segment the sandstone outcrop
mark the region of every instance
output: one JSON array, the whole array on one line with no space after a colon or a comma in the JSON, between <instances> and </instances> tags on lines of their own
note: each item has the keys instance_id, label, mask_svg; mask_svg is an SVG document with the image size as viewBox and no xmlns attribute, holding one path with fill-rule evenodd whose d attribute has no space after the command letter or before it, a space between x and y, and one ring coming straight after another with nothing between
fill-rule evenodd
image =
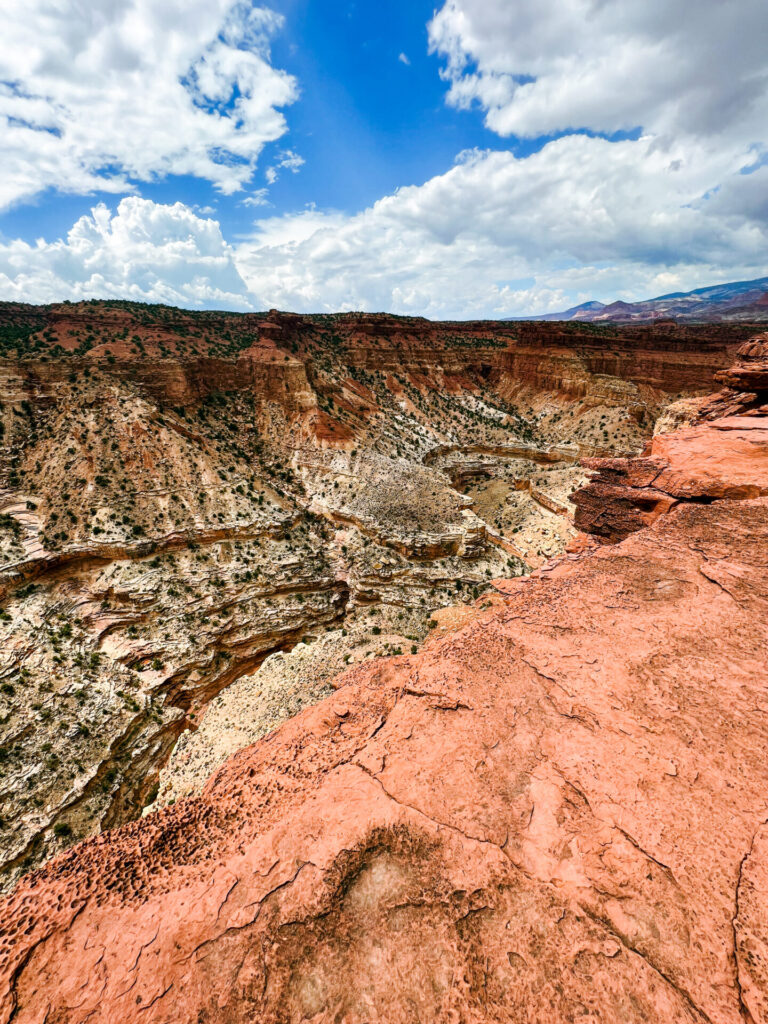
<instances>
[{"instance_id":1,"label":"sandstone outcrop","mask_svg":"<svg viewBox=\"0 0 768 1024\"><path fill-rule=\"evenodd\" d=\"M735 365L717 373L715 379L733 391L751 393L763 393L768 392L768 332L752 338L739 347L737 353L739 360Z\"/></svg>"},{"instance_id":2,"label":"sandstone outcrop","mask_svg":"<svg viewBox=\"0 0 768 1024\"><path fill-rule=\"evenodd\" d=\"M680 502L707 503L715 499L756 497L768 494L768 423L762 419L734 416L721 418L685 428L675 433L655 436L643 457L636 459L621 458L585 460L585 466L598 471L598 477L573 498L577 506L576 526L581 530L611 541L619 540L649 524Z\"/></svg>"},{"instance_id":3,"label":"sandstone outcrop","mask_svg":"<svg viewBox=\"0 0 768 1024\"><path fill-rule=\"evenodd\" d=\"M698 406L698 422L672 433L655 435L640 458L587 459L583 465L598 472L590 483L574 497L577 508L575 522L579 529L610 542L621 539L649 524L680 502L707 502L724 498L750 498L768 494L768 355L768 338L764 335L748 342L738 350L739 362L729 370L717 374L716 379L727 386L724 391Z\"/></svg>"},{"instance_id":4,"label":"sandstone outcrop","mask_svg":"<svg viewBox=\"0 0 768 1024\"><path fill-rule=\"evenodd\" d=\"M20 882L0 909L0 1021L266 1022L565 1021L742 1024L767 1020L768 704L764 687L768 633L768 458L764 415L755 405L748 416L717 418L654 441L659 446L637 462L606 468L638 490L656 487L670 504L620 542L559 557L524 579L496 581L494 597L479 600L470 621L432 641L421 653L360 665L335 680L333 694L227 761L200 795L79 845Z\"/></svg>"}]
</instances>

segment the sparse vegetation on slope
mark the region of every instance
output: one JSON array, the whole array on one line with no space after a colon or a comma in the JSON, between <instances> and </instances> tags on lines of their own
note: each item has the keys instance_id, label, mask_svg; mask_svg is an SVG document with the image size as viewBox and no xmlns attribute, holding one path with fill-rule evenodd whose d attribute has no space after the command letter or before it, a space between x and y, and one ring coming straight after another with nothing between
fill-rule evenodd
<instances>
[{"instance_id":1,"label":"sparse vegetation on slope","mask_svg":"<svg viewBox=\"0 0 768 1024\"><path fill-rule=\"evenodd\" d=\"M525 339L517 325L435 325L405 317L196 314L123 301L44 307L0 306L0 849L5 885L78 838L137 816L156 799L167 801L200 785L208 767L233 748L205 709L221 707L218 722L231 721L236 682L253 709L236 734L248 742L323 693L333 668L419 650L436 609L471 605L495 577L516 575L561 550L574 535L568 493L584 478L574 463L584 453L638 450L669 395L642 382L634 337L624 338L624 354L542 352L544 371L568 382L558 395L524 367ZM710 362L727 343L706 336L693 361ZM655 375L672 375L662 352L650 353ZM608 355L617 375L605 375ZM688 368L675 395L689 384Z\"/></svg>"}]
</instances>

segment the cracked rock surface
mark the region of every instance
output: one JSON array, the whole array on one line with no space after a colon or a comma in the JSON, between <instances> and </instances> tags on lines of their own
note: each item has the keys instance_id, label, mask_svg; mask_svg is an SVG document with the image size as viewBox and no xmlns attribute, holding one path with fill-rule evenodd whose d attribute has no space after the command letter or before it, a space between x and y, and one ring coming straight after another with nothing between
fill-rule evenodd
<instances>
[{"instance_id":1,"label":"cracked rock surface","mask_svg":"<svg viewBox=\"0 0 768 1024\"><path fill-rule=\"evenodd\" d=\"M196 314L119 302L45 307L0 306L0 885L14 890L0 906L0 1024L19 1021L371 1022L452 1021L762 1021L766 1019L766 640L768 520L766 338L745 340L736 366L725 370L750 328L719 325L584 328L578 325L444 324L394 317ZM707 399L696 395L714 370L723 391Z\"/></svg>"},{"instance_id":2,"label":"cracked rock surface","mask_svg":"<svg viewBox=\"0 0 768 1024\"><path fill-rule=\"evenodd\" d=\"M426 1021L758 1022L766 1020L768 852L768 707L765 654L768 641L768 496L684 501L619 543L559 557L524 579L497 581L494 601L478 601L473 619L431 641L420 654L359 664L333 682L333 693L227 761L196 797L77 846L22 882L1 908L0 1021L36 1021L399 1022Z\"/></svg>"}]
</instances>

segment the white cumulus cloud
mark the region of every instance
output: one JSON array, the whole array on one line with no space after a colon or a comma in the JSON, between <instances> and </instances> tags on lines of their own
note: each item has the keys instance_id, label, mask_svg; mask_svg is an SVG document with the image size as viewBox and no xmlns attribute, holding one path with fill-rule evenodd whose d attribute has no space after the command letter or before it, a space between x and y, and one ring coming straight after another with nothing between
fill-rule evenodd
<instances>
[{"instance_id":1,"label":"white cumulus cloud","mask_svg":"<svg viewBox=\"0 0 768 1024\"><path fill-rule=\"evenodd\" d=\"M430 48L445 58L450 101L461 107L477 102L486 112L487 125L499 134L532 137L576 129L610 133L640 127L655 134L737 138L741 141L765 141L768 77L765 42L768 29L768 12L764 0L697 0L695 5L667 0L537 0L536 4L512 3L507 0L447 0L429 24Z\"/></svg>"},{"instance_id":2,"label":"white cumulus cloud","mask_svg":"<svg viewBox=\"0 0 768 1024\"><path fill-rule=\"evenodd\" d=\"M689 143L660 145L653 137L615 143L576 134L560 138L526 159L507 152L468 152L452 169L420 186L404 188L355 216L314 211L259 220L253 237L237 246L237 264L244 279L269 305L299 310L368 309L446 317L496 316L541 312L590 297L639 298L680 287L695 287L711 281L764 275L768 238L768 216L758 198L768 187L768 166L747 177L739 174L740 159L728 150L718 155ZM753 200L742 203L742 183L751 178ZM723 188L706 197L715 182L724 182Z\"/></svg>"},{"instance_id":3,"label":"white cumulus cloud","mask_svg":"<svg viewBox=\"0 0 768 1024\"><path fill-rule=\"evenodd\" d=\"M534 5L497 0L446 0L428 25L430 49L443 58L448 102L458 107L480 106L488 127L499 135L539 139L539 150L524 158L510 152L464 152L451 170L417 187L404 188L355 216L306 214L261 220L252 239L238 246L238 264L245 279L273 304L297 309L377 308L439 316L502 315L543 311L587 298L636 298L724 279L765 275L768 246L768 60L765 49L768 13L764 0L702 0L694 6L661 0L542 0Z\"/></svg>"},{"instance_id":4,"label":"white cumulus cloud","mask_svg":"<svg viewBox=\"0 0 768 1024\"><path fill-rule=\"evenodd\" d=\"M92 298L122 298L194 307L250 309L253 301L235 265L232 248L224 241L217 221L198 216L182 204L162 205L135 197L123 198L114 213L101 203L75 223L65 239L48 242L40 239L34 246L18 240L0 246L0 298L17 301L46 302Z\"/></svg>"},{"instance_id":5,"label":"white cumulus cloud","mask_svg":"<svg viewBox=\"0 0 768 1024\"><path fill-rule=\"evenodd\" d=\"M768 165L740 175L738 161L724 151L717 160L704 150L682 145L662 147L652 138L617 143L570 134L524 159L507 152L468 152L452 169L422 185L402 189L355 215L310 209L297 214L261 218L249 238L228 245L216 220L200 216L180 203L169 207L133 197L123 199L114 213L102 204L76 223L64 240L0 244L0 298L44 302L63 298L126 297L197 307L280 308L300 311L383 310L448 319L547 312L591 297L635 299L724 280L763 276L768 248ZM724 182L720 189L710 190L712 181Z\"/></svg>"},{"instance_id":6,"label":"white cumulus cloud","mask_svg":"<svg viewBox=\"0 0 768 1024\"><path fill-rule=\"evenodd\" d=\"M130 192L130 181L149 181L169 175L192 175L212 182L222 193L234 193L250 180L262 146L284 134L287 125L280 109L298 97L296 80L270 64L269 37L283 22L275 12L240 0L88 0L87 4L44 0L5 0L3 7L3 42L0 48L0 148L3 156L0 177L0 209L49 188L84 194L94 190Z\"/></svg>"},{"instance_id":7,"label":"white cumulus cloud","mask_svg":"<svg viewBox=\"0 0 768 1024\"><path fill-rule=\"evenodd\" d=\"M700 0L694 12L663 0L542 0L534 5L497 0L447 0L429 24L430 47L442 57L449 103L481 106L489 127L500 135L544 136L528 157L509 150L461 152L452 168L422 184L400 189L356 214L308 209L255 221L250 235L229 245L216 222L186 208L124 198L114 213L102 205L78 222L65 239L0 245L0 297L39 301L95 295L122 295L190 305L316 310L365 309L448 317L501 316L551 311L589 298L630 300L726 280L764 276L768 270L768 62L763 45L768 16L764 0ZM23 120L36 125L40 151L31 170L12 149L1 181L10 193L29 177L35 187L57 179L50 167L68 166L75 188L87 187L108 158L115 190L126 173L134 178L181 170L186 164L227 192L249 179L252 158L237 158L240 135L255 147L284 129L278 107L295 96L296 85L268 63L267 39L277 16L224 0L149 5L148 0L126 0L121 12L141 11L140 24L168 23L173 77L156 70L168 140L157 139L148 153L129 154L117 128L87 126L87 99L68 93L61 109L51 100L54 90L28 97L15 84L8 95L31 104ZM141 32L115 32L116 5L96 0L77 16L88 21L99 52L78 49L82 25L46 42L31 62L36 82L80 81L68 65L79 60L85 69L84 98L101 80L110 95L110 71L142 81L160 60L160 51L120 50L123 39L143 39ZM266 170L267 181L301 166L302 157L286 147ZM146 125L128 122L133 137L156 132L158 116L144 87ZM267 204L266 189L253 190L242 202L257 209ZM228 108L233 81L251 83ZM59 11L42 0L28 0L34 11ZM78 156L61 161L75 139ZM176 146L174 103L180 111ZM225 140L219 147L210 140L220 131ZM41 157L50 145L52 163Z\"/></svg>"},{"instance_id":8,"label":"white cumulus cloud","mask_svg":"<svg viewBox=\"0 0 768 1024\"><path fill-rule=\"evenodd\" d=\"M297 173L304 164L305 160L300 155L289 149L281 152L278 156L277 161L266 170L265 175L268 184L272 185L278 180L280 170L285 169L293 173Z\"/></svg>"}]
</instances>

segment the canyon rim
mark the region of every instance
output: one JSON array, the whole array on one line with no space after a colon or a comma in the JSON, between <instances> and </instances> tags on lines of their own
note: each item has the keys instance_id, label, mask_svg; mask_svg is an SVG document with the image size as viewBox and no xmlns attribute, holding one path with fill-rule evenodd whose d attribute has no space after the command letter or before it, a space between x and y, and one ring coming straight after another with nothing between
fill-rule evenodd
<instances>
[{"instance_id":1,"label":"canyon rim","mask_svg":"<svg viewBox=\"0 0 768 1024\"><path fill-rule=\"evenodd\" d=\"M0 0L0 1000L0 1024L768 1024L768 15L765 0L700 0L695 7L656 0L389 0L88 0Z\"/></svg>"}]
</instances>

